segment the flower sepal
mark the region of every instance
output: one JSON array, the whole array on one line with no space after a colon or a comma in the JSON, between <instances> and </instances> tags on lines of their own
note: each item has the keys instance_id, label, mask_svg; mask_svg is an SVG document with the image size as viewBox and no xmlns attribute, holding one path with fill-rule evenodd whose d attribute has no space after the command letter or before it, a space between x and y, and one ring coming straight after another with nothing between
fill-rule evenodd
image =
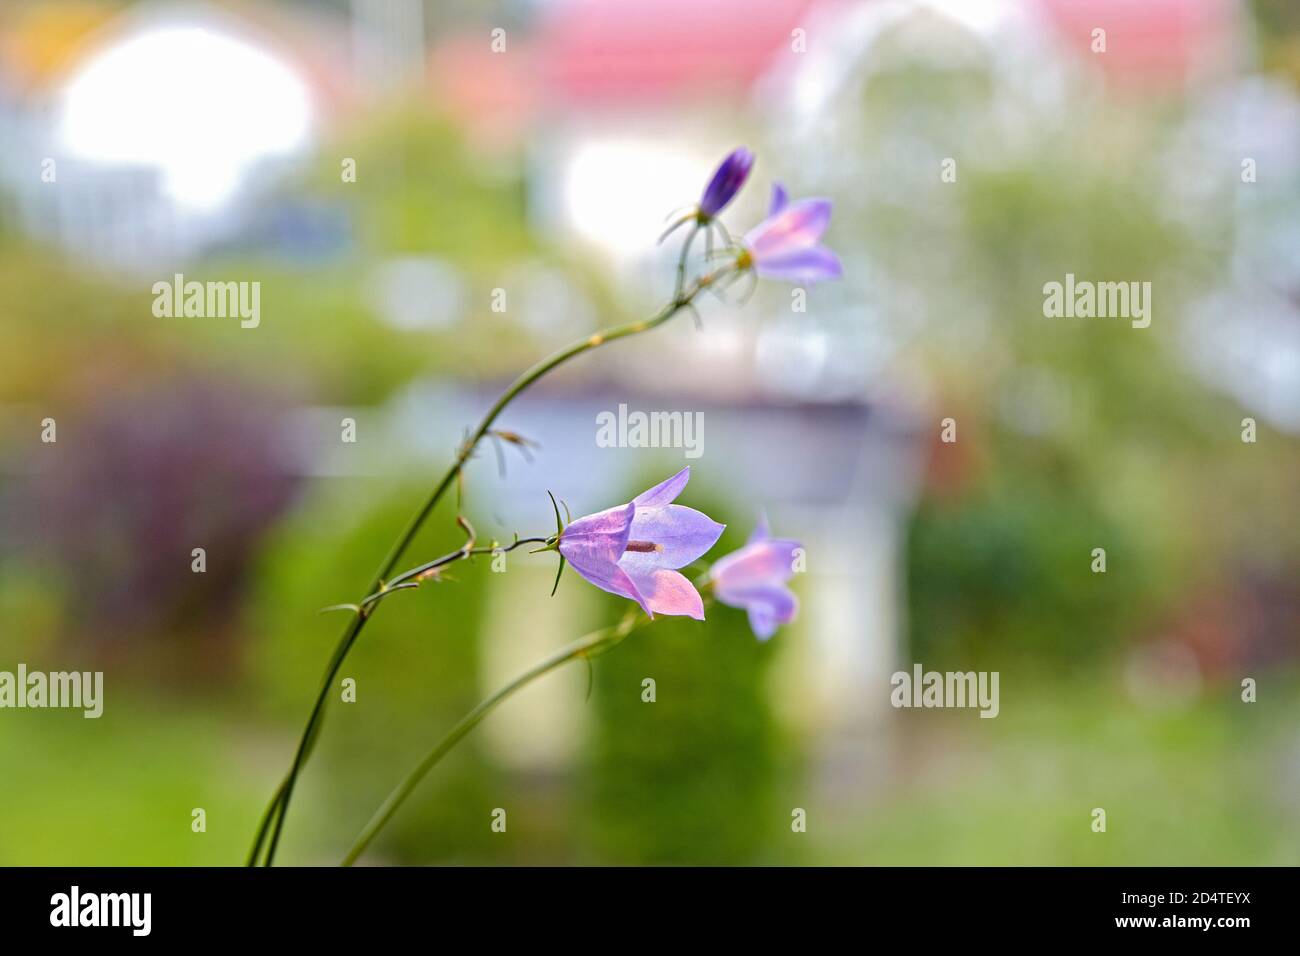
<instances>
[{"instance_id":1,"label":"flower sepal","mask_svg":"<svg viewBox=\"0 0 1300 956\"><path fill-rule=\"evenodd\" d=\"M560 516L559 504L553 494L548 490L548 495L552 503L557 529L555 534L547 538L545 544L529 553L538 553L555 552L559 559L556 577L552 589L551 596L555 595L558 585L566 564L566 558L560 549L560 542L567 526ZM568 513L568 508L566 503L565 508L566 516Z\"/></svg>"}]
</instances>

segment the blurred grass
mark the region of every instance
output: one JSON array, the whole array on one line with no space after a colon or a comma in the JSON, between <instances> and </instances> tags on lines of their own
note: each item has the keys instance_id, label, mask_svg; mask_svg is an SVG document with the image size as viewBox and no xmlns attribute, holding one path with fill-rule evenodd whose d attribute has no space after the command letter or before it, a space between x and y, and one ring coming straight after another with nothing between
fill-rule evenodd
<instances>
[{"instance_id":1,"label":"blurred grass","mask_svg":"<svg viewBox=\"0 0 1300 956\"><path fill-rule=\"evenodd\" d=\"M810 828L819 862L859 865L1293 865L1300 856L1300 821L1292 796L1300 770L1300 699L1296 677L1269 679L1267 695L1254 704L1241 703L1235 684L1209 688L1186 709L1149 710L1106 681L1025 681L1018 687L1002 674L1002 713L986 721L971 711L907 712L905 735L894 743L900 775L889 796L857 821L826 829ZM1091 812L1096 806L1106 810L1106 833L1093 833Z\"/></svg>"},{"instance_id":2,"label":"blurred grass","mask_svg":"<svg viewBox=\"0 0 1300 956\"><path fill-rule=\"evenodd\" d=\"M1100 693L1080 681L1049 689L1009 707L1010 682L1004 682L1002 715L982 721L972 712L910 712L896 726L892 792L885 799L834 812L809 802L809 833L790 834L787 814L758 789L735 789L761 772L749 761L672 765L674 748L704 746L734 733L709 721L708 708L679 707L695 736L674 736L655 715L656 728L624 723L615 733L638 741L639 766L626 780L637 788L600 794L605 834L591 845L603 862L736 862L764 843L761 862L924 865L1290 865L1300 856L1300 823L1290 796L1300 776L1297 679L1264 681L1258 704L1241 704L1232 685L1215 689L1183 711L1143 710L1115 689ZM104 718L90 722L73 712L10 712L0 724L0 764L20 770L0 791L0 865L238 864L266 794L249 766L276 766L284 755L246 715L208 700L175 700L166 709L133 705L131 695L111 686ZM334 789L347 770L323 783L316 768L298 798L287 861L329 863L344 828L324 825L338 809ZM451 799L444 785L436 785L385 843L405 846L400 858L429 863L435 803ZM650 631L639 634L651 656L676 654L689 641L730 641L734 635L714 632L676 636ZM603 696L621 677L640 675L647 658L635 650L598 671ZM627 693L648 718L682 690L661 681L660 704L640 704L638 683ZM382 790L400 770L391 752L373 784ZM190 810L199 805L207 809L207 834L190 832ZM1107 833L1090 831L1092 807L1107 810ZM555 863L553 856L511 856L514 862ZM718 828L743 841L738 845L717 838ZM337 715L330 731L341 734Z\"/></svg>"},{"instance_id":3,"label":"blurred grass","mask_svg":"<svg viewBox=\"0 0 1300 956\"><path fill-rule=\"evenodd\" d=\"M250 819L265 796L260 778L244 771L264 745L253 726L234 708L220 700L188 698L161 701L106 678L104 715L88 720L78 711L6 711L0 725L0 764L7 769L0 796L0 865L82 866L135 865L239 865L251 837ZM193 808L206 810L206 833L191 831ZM299 823L306 823L319 814L309 807Z\"/></svg>"}]
</instances>

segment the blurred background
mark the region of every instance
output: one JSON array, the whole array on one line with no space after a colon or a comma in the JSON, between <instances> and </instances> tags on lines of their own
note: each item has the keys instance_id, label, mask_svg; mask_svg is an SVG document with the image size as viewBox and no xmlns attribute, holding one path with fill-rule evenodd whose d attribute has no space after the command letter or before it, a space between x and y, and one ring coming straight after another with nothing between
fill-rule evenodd
<instances>
[{"instance_id":1,"label":"blurred background","mask_svg":"<svg viewBox=\"0 0 1300 956\"><path fill-rule=\"evenodd\" d=\"M468 472L465 507L483 537L547 533L552 488L580 514L605 508L691 463L686 501L730 525L716 555L744 541L759 513L808 547L799 620L760 645L737 610L656 623L596 662L591 698L581 666L550 676L503 707L434 772L368 854L373 863L1295 864L1300 852L1300 61L1300 8L1286 0L593 0L132 3L7 3L0 27L0 670L104 670L105 714L93 722L71 711L0 711L0 864L238 864L291 753L344 617L317 609L353 599L473 422L520 368L579 335L653 312L672 290L674 249L654 245L666 213L696 199L717 160L741 142L759 154L749 187L722 218L736 232L761 218L772 181L836 203L827 242L844 257L844 281L808 289L804 312L783 284L703 305L703 331L686 319L577 361L515 404L500 423L540 443L531 465L508 450L504 478L489 445ZM502 575L482 561L384 604L344 667L358 701L332 704L320 745L298 788L279 862L334 864L383 796L464 710L546 653L619 615L623 604L568 574L549 599L553 561L516 552ZM889 676L911 666L1000 672L1001 714L891 709ZM1044 319L1042 286L1069 274L1096 281L1151 281L1152 321ZM596 414L618 409L704 412L703 452L597 447ZM261 320L154 317L152 283L185 278L261 282ZM460 545L448 502L408 553L411 565ZM508 810L508 834L489 831L495 807ZM1091 832L1092 808L1107 809L1108 833ZM1258 702L1240 701L1244 678L1258 681ZM57 421L57 443L40 442L44 418Z\"/></svg>"}]
</instances>

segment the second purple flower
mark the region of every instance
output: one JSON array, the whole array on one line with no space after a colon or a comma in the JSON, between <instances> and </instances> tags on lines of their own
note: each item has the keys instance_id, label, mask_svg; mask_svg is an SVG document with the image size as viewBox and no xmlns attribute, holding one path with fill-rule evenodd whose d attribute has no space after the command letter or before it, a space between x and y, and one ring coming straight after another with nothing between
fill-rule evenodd
<instances>
[{"instance_id":1,"label":"second purple flower","mask_svg":"<svg viewBox=\"0 0 1300 956\"><path fill-rule=\"evenodd\" d=\"M826 199L810 198L790 202L784 189L779 183L774 186L768 217L745 235L738 265L742 269L753 268L759 276L799 283L838 278L842 272L841 264L836 254L819 242L829 223L832 203Z\"/></svg>"},{"instance_id":2,"label":"second purple flower","mask_svg":"<svg viewBox=\"0 0 1300 956\"><path fill-rule=\"evenodd\" d=\"M769 639L779 627L792 621L797 613L798 600L786 585L793 575L795 554L801 547L797 540L772 538L765 517L755 529L745 547L716 561L710 573L715 595L720 602L747 611L751 628L760 641Z\"/></svg>"}]
</instances>

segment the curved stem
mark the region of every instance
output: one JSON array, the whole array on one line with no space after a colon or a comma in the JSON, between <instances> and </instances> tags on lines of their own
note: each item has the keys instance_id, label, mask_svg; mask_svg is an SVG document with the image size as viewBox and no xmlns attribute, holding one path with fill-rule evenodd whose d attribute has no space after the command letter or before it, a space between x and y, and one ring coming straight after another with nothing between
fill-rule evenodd
<instances>
[{"instance_id":1,"label":"curved stem","mask_svg":"<svg viewBox=\"0 0 1300 956\"><path fill-rule=\"evenodd\" d=\"M530 544L547 544L550 539L543 537L518 538L506 547L496 544L474 548L472 540L464 547L401 573L384 583L380 589L362 600L358 606L366 613L381 599L402 585L417 581L435 571L456 561L478 555L502 553L509 553L519 547Z\"/></svg>"},{"instance_id":2,"label":"curved stem","mask_svg":"<svg viewBox=\"0 0 1300 956\"><path fill-rule=\"evenodd\" d=\"M269 828L281 805L284 785L283 781L276 791L271 802L264 811L253 846L246 861L246 866L251 867L256 865Z\"/></svg>"},{"instance_id":3,"label":"curved stem","mask_svg":"<svg viewBox=\"0 0 1300 956\"><path fill-rule=\"evenodd\" d=\"M520 689L566 663L607 649L620 641L639 624L649 620L629 615L618 625L593 632L559 650L520 675L468 712L437 744L387 797L358 836L341 865L351 867L431 769L462 739L470 733L490 712Z\"/></svg>"},{"instance_id":4,"label":"curved stem","mask_svg":"<svg viewBox=\"0 0 1300 956\"><path fill-rule=\"evenodd\" d=\"M697 234L703 227L697 217L695 223L687 235L678 258L676 273L676 280L674 288L674 298L679 298L685 287L685 275L687 262L692 245Z\"/></svg>"},{"instance_id":5,"label":"curved stem","mask_svg":"<svg viewBox=\"0 0 1300 956\"><path fill-rule=\"evenodd\" d=\"M656 328L692 304L698 294L716 283L719 278L734 268L733 264L723 266L698 278L686 288L677 290L672 300L650 319L628 323L578 341L534 365L519 376L496 401L460 448L453 463L415 514L389 551L364 593L372 594L380 589L429 516L458 477L479 443L490 430L498 417L513 400L550 371L579 355L613 341ZM277 850L296 781L312 747L322 719L329 691L341 665L364 627L370 615L360 612L349 622L334 651L288 772L263 816L263 822L248 859L248 865L256 865L269 825L270 836L264 864L270 866Z\"/></svg>"}]
</instances>

